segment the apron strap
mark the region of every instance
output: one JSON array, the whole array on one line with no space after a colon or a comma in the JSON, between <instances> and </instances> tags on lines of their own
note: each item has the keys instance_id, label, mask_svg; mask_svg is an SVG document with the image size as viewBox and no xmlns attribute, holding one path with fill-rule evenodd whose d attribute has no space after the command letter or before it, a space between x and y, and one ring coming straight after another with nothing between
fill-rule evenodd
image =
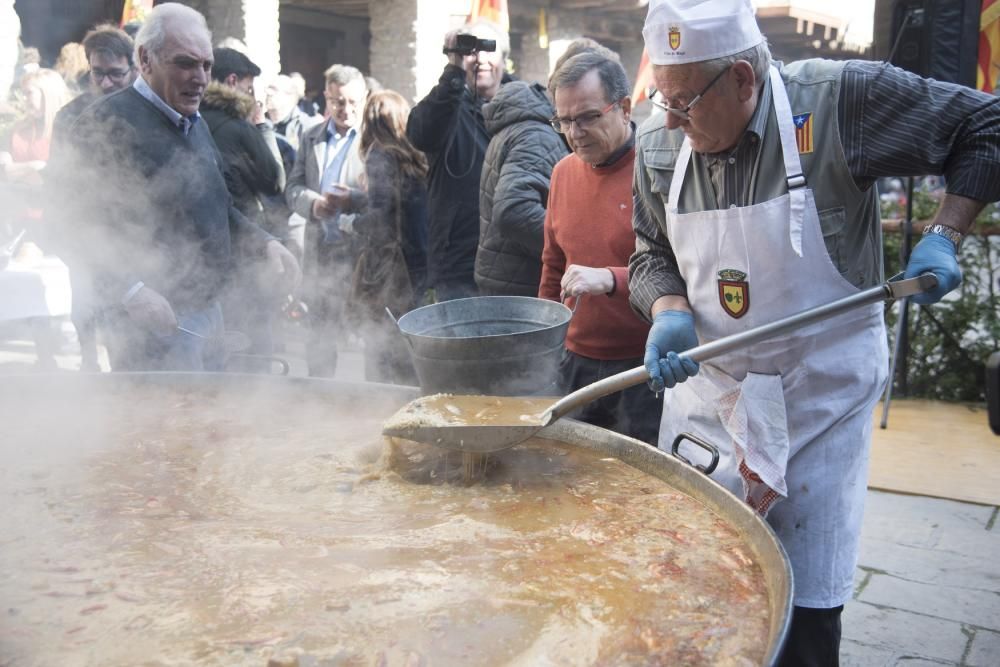
<instances>
[{"instance_id":1,"label":"apron strap","mask_svg":"<svg viewBox=\"0 0 1000 667\"><path fill-rule=\"evenodd\" d=\"M778 69L772 65L769 73L771 82L773 102L778 125L790 202L789 241L797 256L802 257L803 222L805 213L807 184L800 161L792 113L786 90Z\"/></svg>"},{"instance_id":2,"label":"apron strap","mask_svg":"<svg viewBox=\"0 0 1000 667\"><path fill-rule=\"evenodd\" d=\"M677 214L679 209L680 193L684 177L691 157L692 151L690 143L687 137L685 137L675 163L673 176L671 182L669 193L668 205L672 214Z\"/></svg>"}]
</instances>

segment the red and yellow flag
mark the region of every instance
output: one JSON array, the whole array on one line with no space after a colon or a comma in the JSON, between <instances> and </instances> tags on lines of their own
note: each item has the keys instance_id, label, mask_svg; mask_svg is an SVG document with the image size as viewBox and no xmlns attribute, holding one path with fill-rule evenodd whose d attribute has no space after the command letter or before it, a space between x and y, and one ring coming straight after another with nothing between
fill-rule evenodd
<instances>
[{"instance_id":1,"label":"red and yellow flag","mask_svg":"<svg viewBox=\"0 0 1000 667\"><path fill-rule=\"evenodd\" d=\"M647 89L654 85L652 65L650 61L647 53L644 48L641 58L631 98L633 106L647 97Z\"/></svg>"},{"instance_id":2,"label":"red and yellow flag","mask_svg":"<svg viewBox=\"0 0 1000 667\"><path fill-rule=\"evenodd\" d=\"M997 86L997 80L1000 73L1000 0L983 0L981 7L977 76L977 89L992 93Z\"/></svg>"},{"instance_id":3,"label":"red and yellow flag","mask_svg":"<svg viewBox=\"0 0 1000 667\"><path fill-rule=\"evenodd\" d=\"M153 0L125 0L120 26L123 26L132 21L143 22L153 7Z\"/></svg>"},{"instance_id":4,"label":"red and yellow flag","mask_svg":"<svg viewBox=\"0 0 1000 667\"><path fill-rule=\"evenodd\" d=\"M467 22L471 23L479 19L489 20L500 25L505 31L509 31L509 17L507 0L472 0L470 12L468 16Z\"/></svg>"}]
</instances>

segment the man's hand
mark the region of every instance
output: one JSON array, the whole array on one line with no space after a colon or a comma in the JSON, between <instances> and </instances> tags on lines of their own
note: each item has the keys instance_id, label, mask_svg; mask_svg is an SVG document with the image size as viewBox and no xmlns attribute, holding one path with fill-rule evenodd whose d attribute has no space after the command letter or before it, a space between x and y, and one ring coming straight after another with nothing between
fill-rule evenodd
<instances>
[{"instance_id":1,"label":"man's hand","mask_svg":"<svg viewBox=\"0 0 1000 667\"><path fill-rule=\"evenodd\" d=\"M257 126L267 122L267 117L265 111L263 102L259 100L255 100L254 106L251 117L251 123Z\"/></svg>"},{"instance_id":2,"label":"man's hand","mask_svg":"<svg viewBox=\"0 0 1000 667\"><path fill-rule=\"evenodd\" d=\"M283 278L286 285L286 291L291 294L297 289L301 281L301 269L294 255L276 240L269 240L266 246L266 254L269 272L278 277Z\"/></svg>"},{"instance_id":3,"label":"man's hand","mask_svg":"<svg viewBox=\"0 0 1000 667\"><path fill-rule=\"evenodd\" d=\"M615 286L614 277L610 269L588 267L574 264L570 264L563 275L561 281L561 295L562 299L588 294L598 295L609 293Z\"/></svg>"},{"instance_id":4,"label":"man's hand","mask_svg":"<svg viewBox=\"0 0 1000 667\"><path fill-rule=\"evenodd\" d=\"M323 194L320 198L313 201L312 208L312 215L314 219L322 219L330 217L336 214L338 210L335 204L328 194Z\"/></svg>"},{"instance_id":5,"label":"man's hand","mask_svg":"<svg viewBox=\"0 0 1000 667\"><path fill-rule=\"evenodd\" d=\"M352 188L341 183L331 185L329 192L324 193L326 206L331 208L336 212L342 212L349 209L352 197Z\"/></svg>"},{"instance_id":6,"label":"man's hand","mask_svg":"<svg viewBox=\"0 0 1000 667\"><path fill-rule=\"evenodd\" d=\"M454 48L456 44L456 38L460 31L457 29L448 32L445 36L444 43L444 48L447 49ZM456 53L446 53L449 65L450 64L464 69L464 56Z\"/></svg>"},{"instance_id":7,"label":"man's hand","mask_svg":"<svg viewBox=\"0 0 1000 667\"><path fill-rule=\"evenodd\" d=\"M696 374L699 369L698 363L688 358L681 358L678 354L698 345L693 316L690 312L679 310L665 310L657 313L654 318L645 349L644 364L650 377L648 383L651 390L655 392L663 391L664 387L670 388Z\"/></svg>"},{"instance_id":8,"label":"man's hand","mask_svg":"<svg viewBox=\"0 0 1000 667\"><path fill-rule=\"evenodd\" d=\"M910 297L914 303L925 305L936 303L946 294L956 288L962 282L962 272L957 260L955 246L949 239L937 234L928 234L923 237L913 250L905 271L904 278L909 279L928 272L932 273L938 278L938 285L932 290Z\"/></svg>"},{"instance_id":9,"label":"man's hand","mask_svg":"<svg viewBox=\"0 0 1000 667\"><path fill-rule=\"evenodd\" d=\"M136 325L157 335L168 336L174 334L178 323L174 312L169 302L160 294L151 288L144 286L130 298L125 306L126 311L129 317Z\"/></svg>"}]
</instances>

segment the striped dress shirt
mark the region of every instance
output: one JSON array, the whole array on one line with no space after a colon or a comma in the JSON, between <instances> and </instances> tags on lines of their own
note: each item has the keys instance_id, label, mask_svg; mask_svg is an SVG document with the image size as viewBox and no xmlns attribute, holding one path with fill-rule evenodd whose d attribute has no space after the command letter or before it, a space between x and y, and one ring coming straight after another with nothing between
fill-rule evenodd
<instances>
[{"instance_id":1,"label":"striped dress shirt","mask_svg":"<svg viewBox=\"0 0 1000 667\"><path fill-rule=\"evenodd\" d=\"M847 163L854 181L862 191L872 187L878 178L893 176L945 175L948 192L984 202L1000 200L1000 98L960 86L926 79L882 62L850 61L844 66L838 103L838 128ZM631 283L633 307L648 319L652 303L662 295L687 295L672 248L636 189L633 222L638 241L637 252L630 263L630 274L636 265L637 254L642 253L643 280ZM769 78L765 78L760 101L741 139L732 150L718 154L693 154L692 160L706 160L718 208L751 205L750 185L772 101ZM857 251L847 246L845 254Z\"/></svg>"}]
</instances>

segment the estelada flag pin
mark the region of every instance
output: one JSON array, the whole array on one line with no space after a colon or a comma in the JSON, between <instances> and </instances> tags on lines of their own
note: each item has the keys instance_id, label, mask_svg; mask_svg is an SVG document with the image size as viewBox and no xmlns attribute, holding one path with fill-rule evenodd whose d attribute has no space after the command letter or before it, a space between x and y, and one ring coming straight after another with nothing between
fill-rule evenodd
<instances>
[{"instance_id":1,"label":"estelada flag pin","mask_svg":"<svg viewBox=\"0 0 1000 667\"><path fill-rule=\"evenodd\" d=\"M797 114L792 116L795 127L797 146L800 154L813 153L813 135L812 112Z\"/></svg>"}]
</instances>

